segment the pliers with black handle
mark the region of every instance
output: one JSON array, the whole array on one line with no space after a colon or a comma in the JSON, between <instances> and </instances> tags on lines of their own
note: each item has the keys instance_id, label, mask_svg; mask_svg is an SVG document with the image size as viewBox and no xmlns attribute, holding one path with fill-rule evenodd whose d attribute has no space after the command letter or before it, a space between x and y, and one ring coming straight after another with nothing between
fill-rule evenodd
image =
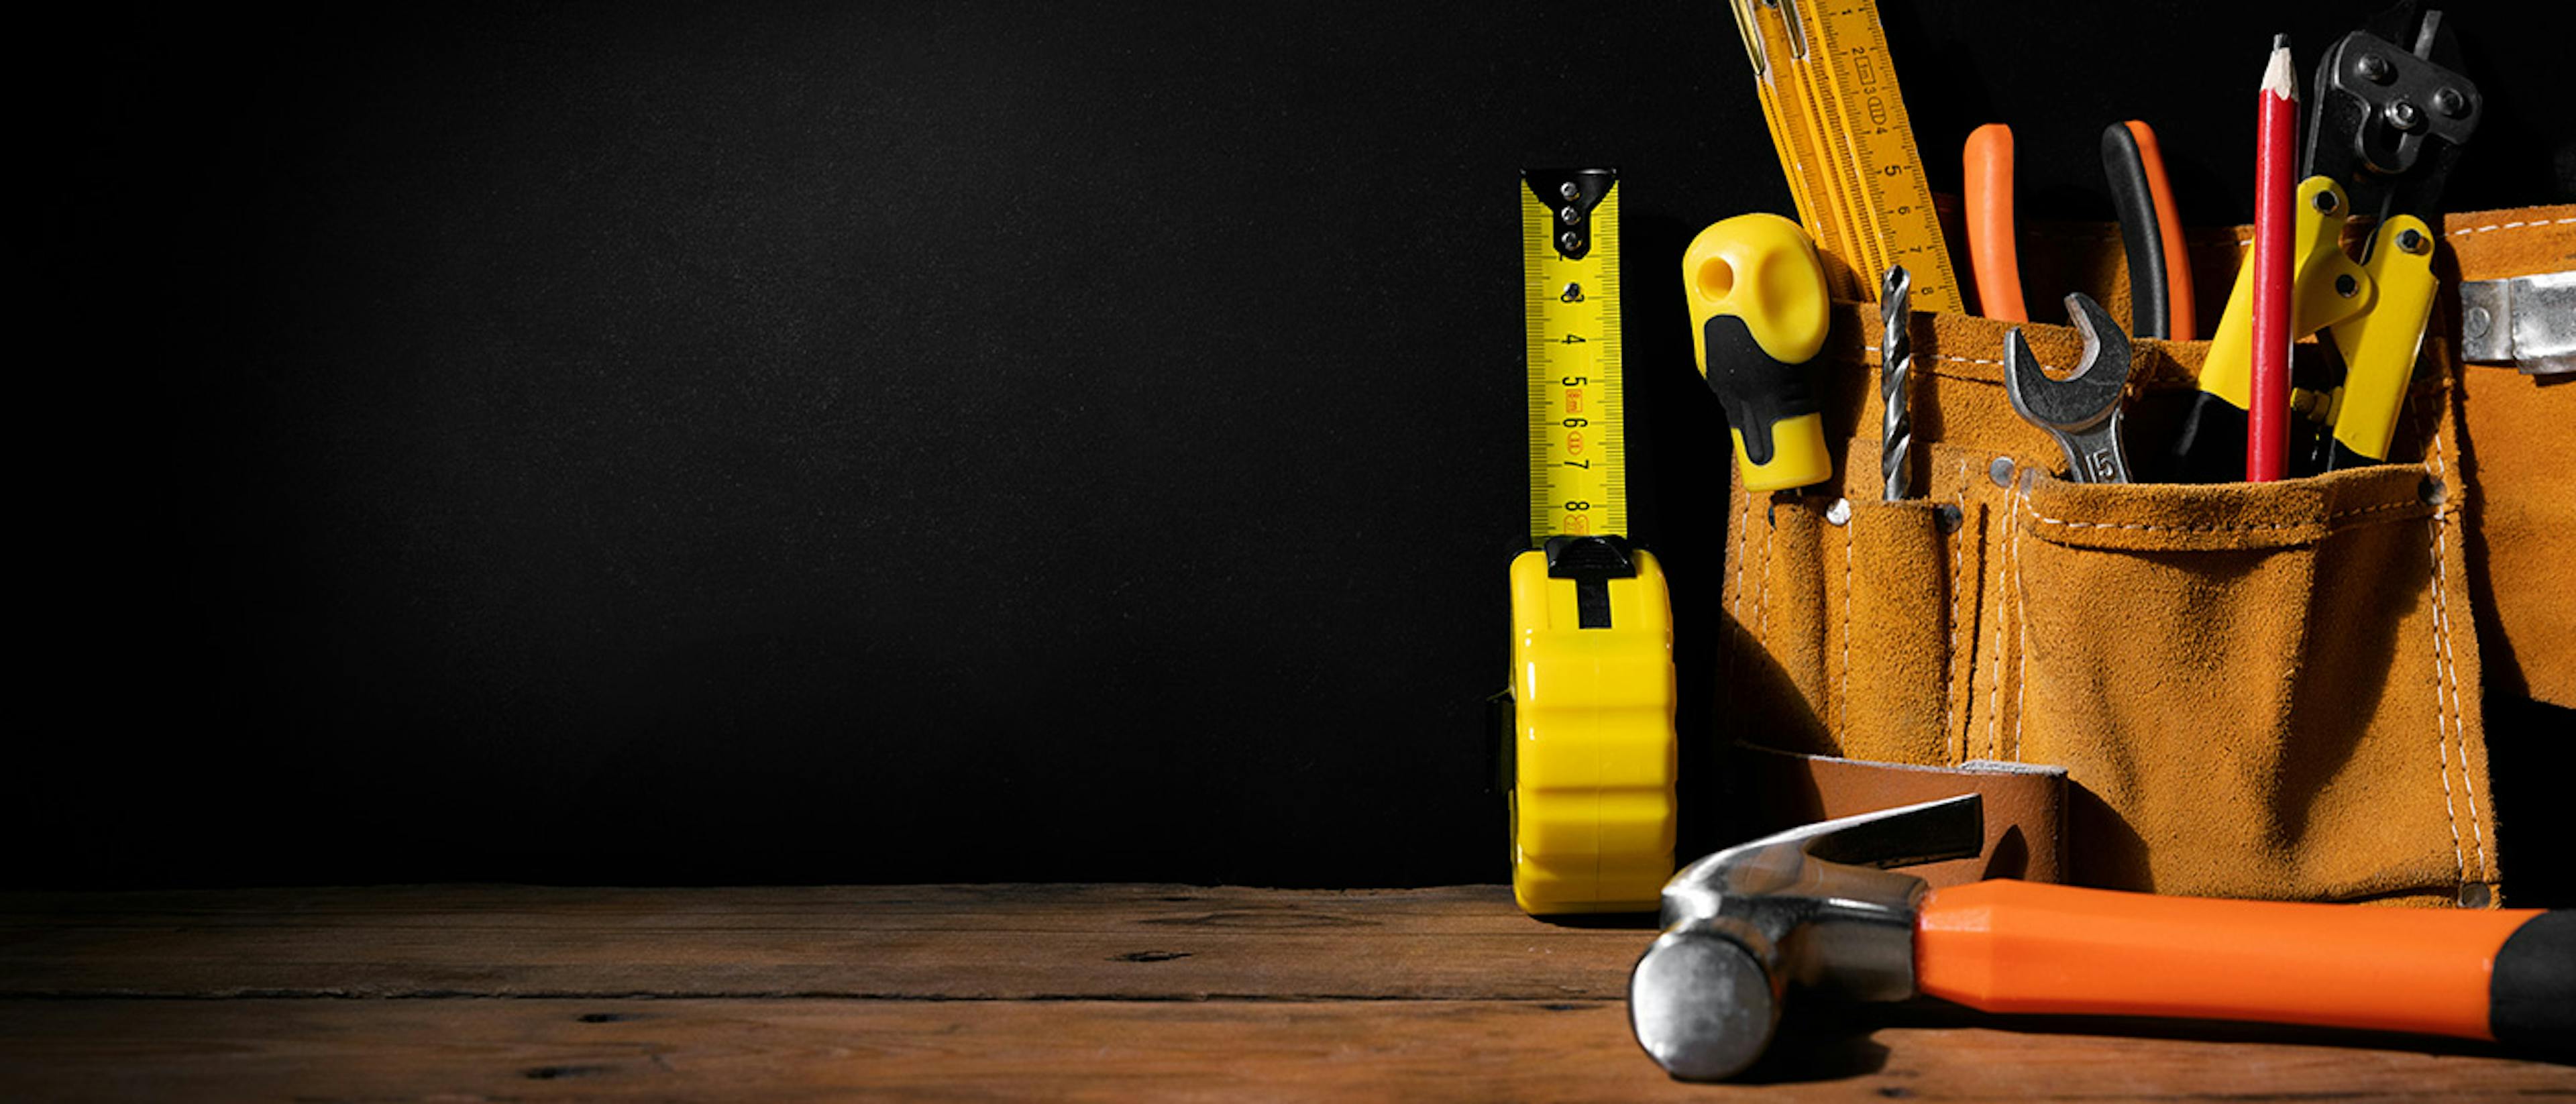
<instances>
[{"instance_id":1,"label":"pliers with black handle","mask_svg":"<svg viewBox=\"0 0 2576 1104\"><path fill-rule=\"evenodd\" d=\"M2137 337L2194 337L2196 312L2188 255L2154 132L2146 123L2134 120L2107 126L2101 135L2101 152L2120 227L2131 289L2131 329ZM1964 151L1971 265L1982 312L1989 318L2027 322L2019 280L2012 182L2014 137L2006 124L1987 124L1971 134Z\"/></svg>"}]
</instances>

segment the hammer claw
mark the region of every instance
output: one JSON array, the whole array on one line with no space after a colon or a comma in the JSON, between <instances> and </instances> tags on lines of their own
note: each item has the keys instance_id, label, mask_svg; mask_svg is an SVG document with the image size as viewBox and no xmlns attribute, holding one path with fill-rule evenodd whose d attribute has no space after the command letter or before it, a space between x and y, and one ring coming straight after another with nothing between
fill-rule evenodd
<instances>
[{"instance_id":1,"label":"hammer claw","mask_svg":"<svg viewBox=\"0 0 2576 1104\"><path fill-rule=\"evenodd\" d=\"M1671 1075L1692 1081L1729 1078L1755 1060L1768 1043L1790 982L1860 1000L1900 1000L1915 994L1912 924L1927 885L1920 879L1883 868L1977 855L1983 844L1982 798L1971 794L1811 824L1745 843L1701 859L1674 876L1663 889L1663 933L1634 967L1630 988L1631 1024L1641 1044Z\"/></svg>"}]
</instances>

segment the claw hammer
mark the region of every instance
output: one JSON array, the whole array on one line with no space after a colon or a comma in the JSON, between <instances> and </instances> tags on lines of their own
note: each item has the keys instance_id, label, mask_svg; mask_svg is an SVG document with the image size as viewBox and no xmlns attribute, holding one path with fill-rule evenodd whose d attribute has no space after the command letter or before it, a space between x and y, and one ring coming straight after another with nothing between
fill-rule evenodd
<instances>
[{"instance_id":1,"label":"claw hammer","mask_svg":"<svg viewBox=\"0 0 2576 1104\"><path fill-rule=\"evenodd\" d=\"M1923 880L1884 868L1978 855L1983 836L1981 799L1971 794L1808 825L1721 851L1684 868L1662 891L1663 930L1632 970L1631 1028L1647 1053L1678 1080L1722 1080L1748 1068L1770 1043L1782 1003L1793 988L1877 1002L1929 995L1984 1011L2241 1020L2467 1037L2544 1051L2576 1040L2576 910L2436 910L2171 897L1995 879L1931 891Z\"/></svg>"}]
</instances>

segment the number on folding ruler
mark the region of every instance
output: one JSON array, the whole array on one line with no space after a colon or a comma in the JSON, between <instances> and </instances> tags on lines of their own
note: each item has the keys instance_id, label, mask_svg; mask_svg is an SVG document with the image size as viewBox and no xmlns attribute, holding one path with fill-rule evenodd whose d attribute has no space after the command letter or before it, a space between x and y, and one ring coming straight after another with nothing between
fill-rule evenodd
<instances>
[{"instance_id":1,"label":"number on folding ruler","mask_svg":"<svg viewBox=\"0 0 2576 1104\"><path fill-rule=\"evenodd\" d=\"M1921 309L1955 311L1965 309L1875 5L1871 0L1731 0L1756 76L1775 148L1799 205L1801 220L1828 256L1873 275L1901 262L1913 273L1913 296ZM1853 277L1828 261L1828 274L1837 294L1848 294Z\"/></svg>"}]
</instances>

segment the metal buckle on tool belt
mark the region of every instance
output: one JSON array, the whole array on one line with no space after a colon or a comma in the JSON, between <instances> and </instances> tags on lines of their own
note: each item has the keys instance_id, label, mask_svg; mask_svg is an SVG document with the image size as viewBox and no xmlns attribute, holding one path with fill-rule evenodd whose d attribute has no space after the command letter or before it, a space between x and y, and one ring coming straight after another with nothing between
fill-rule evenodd
<instances>
[{"instance_id":1,"label":"metal buckle on tool belt","mask_svg":"<svg viewBox=\"0 0 2576 1104\"><path fill-rule=\"evenodd\" d=\"M2504 279L2463 282L2460 286L2462 318L2462 359L2477 363L2515 364L2525 374L2548 375L2576 373L2576 270Z\"/></svg>"},{"instance_id":2,"label":"metal buckle on tool belt","mask_svg":"<svg viewBox=\"0 0 2576 1104\"><path fill-rule=\"evenodd\" d=\"M2345 188L2356 216L2384 218L2402 212L2431 220L2448 173L2482 116L2483 100L2475 85L2460 74L2459 50L2439 10L2423 11L2418 21L2415 0L2404 0L2332 45L2318 65L2305 161L2307 175L2327 175Z\"/></svg>"}]
</instances>

